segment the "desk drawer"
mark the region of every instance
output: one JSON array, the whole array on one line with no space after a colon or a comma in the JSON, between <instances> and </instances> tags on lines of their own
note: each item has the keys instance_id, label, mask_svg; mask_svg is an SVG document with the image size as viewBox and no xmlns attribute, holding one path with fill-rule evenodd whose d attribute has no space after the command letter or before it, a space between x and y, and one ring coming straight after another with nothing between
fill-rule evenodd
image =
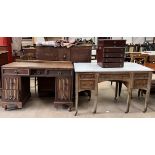
<instances>
[{"instance_id":1,"label":"desk drawer","mask_svg":"<svg viewBox=\"0 0 155 155\"><path fill-rule=\"evenodd\" d=\"M80 89L85 90L95 90L95 80L80 80L80 86L79 84L80 88Z\"/></svg>"},{"instance_id":2,"label":"desk drawer","mask_svg":"<svg viewBox=\"0 0 155 155\"><path fill-rule=\"evenodd\" d=\"M143 88L147 88L147 86L148 80L146 79L137 79L139 80L134 80L133 87L133 88L137 89L136 88L138 89Z\"/></svg>"},{"instance_id":3,"label":"desk drawer","mask_svg":"<svg viewBox=\"0 0 155 155\"><path fill-rule=\"evenodd\" d=\"M67 71L68 70L64 71L66 70L58 70L60 71L54 70L48 70L47 73L48 76L56 77L59 76L72 76L72 71L71 70Z\"/></svg>"},{"instance_id":4,"label":"desk drawer","mask_svg":"<svg viewBox=\"0 0 155 155\"><path fill-rule=\"evenodd\" d=\"M46 73L44 69L31 69L30 74L30 75L39 76L46 75Z\"/></svg>"},{"instance_id":5,"label":"desk drawer","mask_svg":"<svg viewBox=\"0 0 155 155\"><path fill-rule=\"evenodd\" d=\"M134 79L148 79L149 77L149 73L134 73Z\"/></svg>"},{"instance_id":6,"label":"desk drawer","mask_svg":"<svg viewBox=\"0 0 155 155\"><path fill-rule=\"evenodd\" d=\"M104 74L100 73L99 78L100 78L104 80L126 80L130 78L130 74L128 73L126 73L122 74L124 73L117 74L119 73L115 74Z\"/></svg>"},{"instance_id":7,"label":"desk drawer","mask_svg":"<svg viewBox=\"0 0 155 155\"><path fill-rule=\"evenodd\" d=\"M10 75L29 75L29 69L3 69L3 74Z\"/></svg>"},{"instance_id":8,"label":"desk drawer","mask_svg":"<svg viewBox=\"0 0 155 155\"><path fill-rule=\"evenodd\" d=\"M80 79L95 79L95 74L90 74L92 73L88 74L81 74L79 75Z\"/></svg>"}]
</instances>

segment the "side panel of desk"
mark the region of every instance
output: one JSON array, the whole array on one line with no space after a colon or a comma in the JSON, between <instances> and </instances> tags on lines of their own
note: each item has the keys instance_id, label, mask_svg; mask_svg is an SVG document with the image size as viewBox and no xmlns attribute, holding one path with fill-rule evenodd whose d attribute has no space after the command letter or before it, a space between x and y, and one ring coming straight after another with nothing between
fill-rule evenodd
<instances>
[{"instance_id":1,"label":"side panel of desk","mask_svg":"<svg viewBox=\"0 0 155 155\"><path fill-rule=\"evenodd\" d=\"M6 53L0 53L0 98L1 96L2 91L1 93L2 90L2 81L1 70L1 66L8 63L8 52L4 52Z\"/></svg>"}]
</instances>

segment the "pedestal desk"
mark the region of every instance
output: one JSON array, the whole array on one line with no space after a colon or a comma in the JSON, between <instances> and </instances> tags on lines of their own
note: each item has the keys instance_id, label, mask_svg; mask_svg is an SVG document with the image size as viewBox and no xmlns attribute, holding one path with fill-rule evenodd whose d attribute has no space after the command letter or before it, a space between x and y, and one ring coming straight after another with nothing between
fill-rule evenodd
<instances>
[{"instance_id":1,"label":"pedestal desk","mask_svg":"<svg viewBox=\"0 0 155 155\"><path fill-rule=\"evenodd\" d=\"M129 112L130 103L131 99L131 95L132 89L145 89L146 91L145 101L144 112L146 112L147 108L148 101L150 93L150 89L152 76L152 72L153 70L144 66L134 63L129 62L125 62L124 67L122 68L102 68L95 63L74 63L75 74L76 78L75 83L76 81L75 88L76 86L75 97L76 95L75 108L76 110L75 115L77 115L78 111L78 92L82 91L83 90L94 90L95 92L95 98L94 102L93 113L96 113L97 108L98 88L98 83L103 81L116 80L124 82L126 85L128 90L127 105L125 113Z\"/></svg>"},{"instance_id":2,"label":"pedestal desk","mask_svg":"<svg viewBox=\"0 0 155 155\"><path fill-rule=\"evenodd\" d=\"M22 108L23 104L30 96L31 95L30 90L30 77L41 77L39 78L46 77L54 77L55 83L55 96L54 105L57 106L60 104L65 104L69 106L71 108L73 105L72 99L73 85L73 66L71 62L63 61L51 61L53 62L45 61L37 61L35 62L15 62L5 65L2 66L2 105L5 109L9 108L13 108L17 107L18 108Z\"/></svg>"}]
</instances>

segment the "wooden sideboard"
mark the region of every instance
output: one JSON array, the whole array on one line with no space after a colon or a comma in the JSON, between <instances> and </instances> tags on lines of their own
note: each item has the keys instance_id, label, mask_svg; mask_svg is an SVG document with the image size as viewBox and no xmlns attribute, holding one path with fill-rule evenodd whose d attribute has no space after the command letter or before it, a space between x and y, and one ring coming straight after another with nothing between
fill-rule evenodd
<instances>
[{"instance_id":1,"label":"wooden sideboard","mask_svg":"<svg viewBox=\"0 0 155 155\"><path fill-rule=\"evenodd\" d=\"M37 46L36 49L36 59L39 60L57 61L63 61L80 62L90 62L91 60L91 54L92 46L88 45L75 45L77 46L73 46L69 48L65 47L58 47L42 46Z\"/></svg>"},{"instance_id":2,"label":"wooden sideboard","mask_svg":"<svg viewBox=\"0 0 155 155\"><path fill-rule=\"evenodd\" d=\"M1 76L1 66L8 63L8 52L6 51L0 51L0 97L1 95L2 84L1 79L2 79Z\"/></svg>"},{"instance_id":3,"label":"wooden sideboard","mask_svg":"<svg viewBox=\"0 0 155 155\"><path fill-rule=\"evenodd\" d=\"M72 96L73 88L73 65L71 62L65 61L41 61L35 62L15 62L5 65L2 66L2 105L4 109L22 108L23 105L26 101L31 95L30 90L30 77L48 78L53 77L53 79L55 83L55 94L54 105L57 106L60 104L64 104L69 106L71 108L73 105L72 99L73 95ZM51 88L52 90L52 85Z\"/></svg>"},{"instance_id":4,"label":"wooden sideboard","mask_svg":"<svg viewBox=\"0 0 155 155\"><path fill-rule=\"evenodd\" d=\"M75 99L76 99L75 103L75 107L76 111L75 115L77 115L78 111L78 94L80 91L87 90L93 90L95 91L95 95L93 111L95 114L97 109L98 87L98 83L100 82L112 80L125 82L128 92L126 112L129 112L129 110L131 99L131 95L132 89L142 89L146 90L145 102L144 111L143 109L144 113L147 109L147 106L150 92L152 73L153 70L151 69L135 63L125 62L123 68L102 68L95 63L74 63L74 67L76 79L75 82L76 82L75 87L76 92Z\"/></svg>"}]
</instances>

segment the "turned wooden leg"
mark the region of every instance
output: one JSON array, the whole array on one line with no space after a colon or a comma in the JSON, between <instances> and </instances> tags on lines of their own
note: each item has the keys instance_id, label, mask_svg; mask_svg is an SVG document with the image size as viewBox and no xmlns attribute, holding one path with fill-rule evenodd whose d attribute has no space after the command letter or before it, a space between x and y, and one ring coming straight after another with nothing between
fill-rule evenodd
<instances>
[{"instance_id":1,"label":"turned wooden leg","mask_svg":"<svg viewBox=\"0 0 155 155\"><path fill-rule=\"evenodd\" d=\"M95 90L95 95L94 104L93 113L96 113L97 109L98 97L98 81L96 79Z\"/></svg>"},{"instance_id":2,"label":"turned wooden leg","mask_svg":"<svg viewBox=\"0 0 155 155\"><path fill-rule=\"evenodd\" d=\"M117 101L118 91L118 82L116 82L115 95L114 101Z\"/></svg>"},{"instance_id":3,"label":"turned wooden leg","mask_svg":"<svg viewBox=\"0 0 155 155\"><path fill-rule=\"evenodd\" d=\"M140 88L138 91L138 98L140 98L141 90Z\"/></svg>"},{"instance_id":4,"label":"turned wooden leg","mask_svg":"<svg viewBox=\"0 0 155 155\"><path fill-rule=\"evenodd\" d=\"M127 107L125 113L128 113L129 111L131 101L131 97L132 91L133 90L129 89L128 92L127 105Z\"/></svg>"},{"instance_id":5,"label":"turned wooden leg","mask_svg":"<svg viewBox=\"0 0 155 155\"><path fill-rule=\"evenodd\" d=\"M145 98L145 104L143 112L146 112L147 110L148 102L150 94L151 84L152 76L152 72L150 72L149 75L147 87Z\"/></svg>"},{"instance_id":6,"label":"turned wooden leg","mask_svg":"<svg viewBox=\"0 0 155 155\"><path fill-rule=\"evenodd\" d=\"M146 112L147 110L148 102L150 94L150 90L147 90L145 98L145 103L143 112Z\"/></svg>"},{"instance_id":7,"label":"turned wooden leg","mask_svg":"<svg viewBox=\"0 0 155 155\"><path fill-rule=\"evenodd\" d=\"M78 74L76 74L76 76L75 83L76 81L75 86L75 116L77 116L78 112Z\"/></svg>"},{"instance_id":8,"label":"turned wooden leg","mask_svg":"<svg viewBox=\"0 0 155 155\"><path fill-rule=\"evenodd\" d=\"M122 82L119 81L118 84L119 82L119 98L121 94L122 85Z\"/></svg>"}]
</instances>

